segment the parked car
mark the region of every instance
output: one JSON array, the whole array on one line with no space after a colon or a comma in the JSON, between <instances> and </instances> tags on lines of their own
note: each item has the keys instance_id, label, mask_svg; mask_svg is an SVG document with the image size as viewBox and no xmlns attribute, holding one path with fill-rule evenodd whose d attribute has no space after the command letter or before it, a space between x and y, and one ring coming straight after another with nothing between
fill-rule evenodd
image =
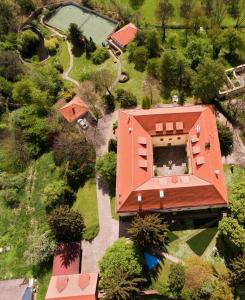
<instances>
[{"instance_id":1,"label":"parked car","mask_svg":"<svg viewBox=\"0 0 245 300\"><path fill-rule=\"evenodd\" d=\"M80 118L80 119L77 120L77 123L84 129L85 129L89 126L88 125L85 119Z\"/></svg>"}]
</instances>

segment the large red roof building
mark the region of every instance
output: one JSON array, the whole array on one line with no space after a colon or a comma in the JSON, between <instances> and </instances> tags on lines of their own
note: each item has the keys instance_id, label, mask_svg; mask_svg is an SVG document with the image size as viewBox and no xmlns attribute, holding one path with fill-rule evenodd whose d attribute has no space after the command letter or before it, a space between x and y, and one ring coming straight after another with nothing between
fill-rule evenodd
<instances>
[{"instance_id":1,"label":"large red roof building","mask_svg":"<svg viewBox=\"0 0 245 300\"><path fill-rule=\"evenodd\" d=\"M119 112L119 120L117 132L118 143L117 158L117 183L116 187L117 205L117 212L121 215L128 215L141 211L161 211L165 212L183 210L222 207L227 206L227 194L226 190L214 110L212 106L173 106L144 110L140 109L130 110L123 110Z\"/></svg>"}]
</instances>

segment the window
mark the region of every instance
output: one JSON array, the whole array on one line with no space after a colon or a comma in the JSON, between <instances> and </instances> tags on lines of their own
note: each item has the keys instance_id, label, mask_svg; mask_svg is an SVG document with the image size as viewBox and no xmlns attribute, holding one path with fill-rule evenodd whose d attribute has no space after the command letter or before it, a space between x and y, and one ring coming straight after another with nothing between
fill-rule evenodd
<instances>
[{"instance_id":1,"label":"window","mask_svg":"<svg viewBox=\"0 0 245 300\"><path fill-rule=\"evenodd\" d=\"M160 138L160 141L164 141L164 139L162 138Z\"/></svg>"},{"instance_id":2,"label":"window","mask_svg":"<svg viewBox=\"0 0 245 300\"><path fill-rule=\"evenodd\" d=\"M182 137L177 137L178 140L182 139L180 138Z\"/></svg>"},{"instance_id":3,"label":"window","mask_svg":"<svg viewBox=\"0 0 245 300\"><path fill-rule=\"evenodd\" d=\"M173 140L171 139L173 138L169 138L169 141Z\"/></svg>"}]
</instances>

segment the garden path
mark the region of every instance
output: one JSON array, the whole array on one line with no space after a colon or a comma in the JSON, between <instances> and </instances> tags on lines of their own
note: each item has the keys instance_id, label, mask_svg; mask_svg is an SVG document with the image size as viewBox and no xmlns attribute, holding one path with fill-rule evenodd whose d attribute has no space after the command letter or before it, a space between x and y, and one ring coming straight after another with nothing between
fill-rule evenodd
<instances>
[{"instance_id":1,"label":"garden path","mask_svg":"<svg viewBox=\"0 0 245 300\"><path fill-rule=\"evenodd\" d=\"M62 34L56 30L52 27L46 24L43 20L43 16L41 16L40 21L41 24L47 28L54 34L64 39L67 45L67 47L70 59L69 61L70 61L68 69L65 71L64 71L62 75L63 79L67 80L71 82L75 85L77 86L79 85L78 81L74 80L73 78L69 77L69 74L73 68L74 62L74 57L72 52L72 48L70 43L67 39L66 35Z\"/></svg>"},{"instance_id":2,"label":"garden path","mask_svg":"<svg viewBox=\"0 0 245 300\"><path fill-rule=\"evenodd\" d=\"M112 82L112 86L110 87L111 91L117 84L119 82L122 71L122 65L120 59L115 55L111 49L108 49L108 51L113 60L117 63L117 76L113 83Z\"/></svg>"},{"instance_id":3,"label":"garden path","mask_svg":"<svg viewBox=\"0 0 245 300\"><path fill-rule=\"evenodd\" d=\"M110 198L109 194L99 177L97 177L96 182L98 209L99 221L100 229L99 233L95 239L91 242L83 241L82 244L82 262L81 271L82 273L89 272L96 272L99 270L98 266L98 262L105 252L105 251L113 242L119 238L119 222L113 219L111 215ZM106 115L98 121L97 134L99 137L95 146L96 148L96 156L98 157L102 155L107 152L107 147L109 139L113 137L112 126L113 122L117 121L117 112Z\"/></svg>"}]
</instances>

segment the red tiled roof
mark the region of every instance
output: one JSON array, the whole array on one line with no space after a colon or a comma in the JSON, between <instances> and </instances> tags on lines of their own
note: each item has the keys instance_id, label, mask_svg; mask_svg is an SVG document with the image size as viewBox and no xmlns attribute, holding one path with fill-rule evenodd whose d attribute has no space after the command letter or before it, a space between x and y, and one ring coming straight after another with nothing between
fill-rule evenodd
<instances>
[{"instance_id":1,"label":"red tiled roof","mask_svg":"<svg viewBox=\"0 0 245 300\"><path fill-rule=\"evenodd\" d=\"M66 277L65 285L64 282L61 288L58 289L57 282L63 282L63 281L62 276L52 276L49 285L46 295L45 300L97 300L97 289L98 273L87 273L85 274L76 274L64 276Z\"/></svg>"},{"instance_id":2,"label":"red tiled roof","mask_svg":"<svg viewBox=\"0 0 245 300\"><path fill-rule=\"evenodd\" d=\"M113 33L110 37L110 38L122 47L124 47L130 42L134 39L138 31L138 29L133 23L129 23L117 31Z\"/></svg>"},{"instance_id":3,"label":"red tiled roof","mask_svg":"<svg viewBox=\"0 0 245 300\"><path fill-rule=\"evenodd\" d=\"M63 107L59 109L59 111L68 122L72 122L76 120L87 112L88 112L88 106L82 101L80 97L76 95L73 99L64 106Z\"/></svg>"},{"instance_id":4,"label":"red tiled roof","mask_svg":"<svg viewBox=\"0 0 245 300\"><path fill-rule=\"evenodd\" d=\"M61 244L57 244L54 255L53 264L52 274L53 276L60 275L65 275L76 274L80 272L80 264L81 248L80 243L59 243Z\"/></svg>"},{"instance_id":5,"label":"red tiled roof","mask_svg":"<svg viewBox=\"0 0 245 300\"><path fill-rule=\"evenodd\" d=\"M196 105L198 106L167 107L145 110L140 109L120 111L117 133L118 140L117 163L117 183L116 187L117 195L117 212L122 213L138 212L139 208L139 204L137 200L139 193L142 197L141 210L155 210L160 209L159 189L164 191L164 198L162 202L163 209L173 209L194 207L219 206L227 206L227 196L225 184L215 117L213 106ZM190 152L189 165L190 174L177 175L173 180L173 176L154 176L153 163L153 150L152 137L157 136L156 129L156 123L163 123L163 135L167 134L170 127L167 123L175 124L181 121L184 125L181 134L187 134L187 144L189 149L196 146L200 148L200 153L194 154ZM141 157L138 149L142 147L147 153L147 157ZM171 134L178 134L176 125L176 131L173 127ZM205 147L206 141L210 141L210 148ZM197 130L200 126L200 132L197 137ZM216 170L220 170L218 176ZM143 164L147 166L143 168ZM131 128L130 133L128 128Z\"/></svg>"}]
</instances>

